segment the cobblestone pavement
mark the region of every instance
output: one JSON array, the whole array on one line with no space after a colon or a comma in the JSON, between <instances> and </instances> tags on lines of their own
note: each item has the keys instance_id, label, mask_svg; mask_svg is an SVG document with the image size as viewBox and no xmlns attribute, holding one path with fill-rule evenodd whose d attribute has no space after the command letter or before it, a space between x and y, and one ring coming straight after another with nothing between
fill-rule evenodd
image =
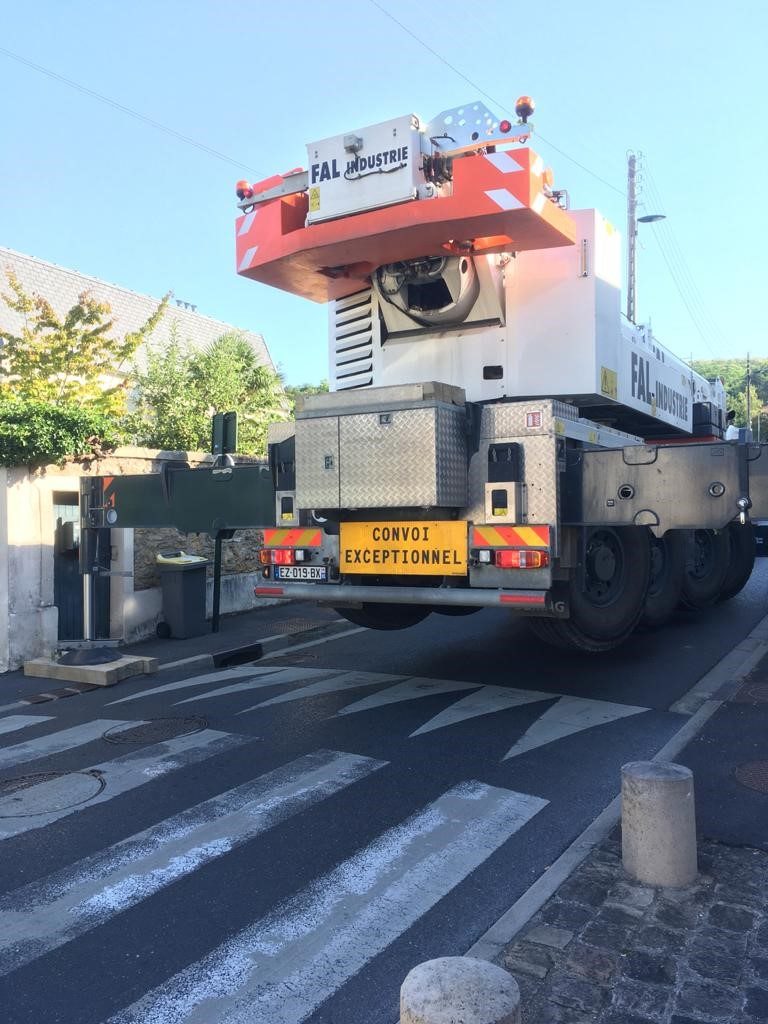
<instances>
[{"instance_id":1,"label":"cobblestone pavement","mask_svg":"<svg viewBox=\"0 0 768 1024\"><path fill-rule=\"evenodd\" d=\"M695 883L683 889L654 889L635 882L623 871L619 838L615 835L595 850L506 949L497 962L508 969L520 985L523 1024L661 1024L754 1024L768 1021L768 852L710 842L699 843L699 874Z\"/></svg>"}]
</instances>

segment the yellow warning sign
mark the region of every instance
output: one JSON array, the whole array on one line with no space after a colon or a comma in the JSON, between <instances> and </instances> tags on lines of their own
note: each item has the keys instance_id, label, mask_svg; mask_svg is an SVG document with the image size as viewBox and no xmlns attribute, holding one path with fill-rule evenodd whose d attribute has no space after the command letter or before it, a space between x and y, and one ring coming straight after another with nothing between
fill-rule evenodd
<instances>
[{"instance_id":1,"label":"yellow warning sign","mask_svg":"<svg viewBox=\"0 0 768 1024\"><path fill-rule=\"evenodd\" d=\"M345 573L400 575L465 575L467 571L467 523L463 521L403 521L397 522L358 522L341 524L340 539L340 570Z\"/></svg>"},{"instance_id":2,"label":"yellow warning sign","mask_svg":"<svg viewBox=\"0 0 768 1024\"><path fill-rule=\"evenodd\" d=\"M618 400L618 377L616 372L605 367L601 367L600 389L601 393L615 400Z\"/></svg>"},{"instance_id":3,"label":"yellow warning sign","mask_svg":"<svg viewBox=\"0 0 768 1024\"><path fill-rule=\"evenodd\" d=\"M320 190L319 186L309 188L309 212L318 212L320 209Z\"/></svg>"}]
</instances>

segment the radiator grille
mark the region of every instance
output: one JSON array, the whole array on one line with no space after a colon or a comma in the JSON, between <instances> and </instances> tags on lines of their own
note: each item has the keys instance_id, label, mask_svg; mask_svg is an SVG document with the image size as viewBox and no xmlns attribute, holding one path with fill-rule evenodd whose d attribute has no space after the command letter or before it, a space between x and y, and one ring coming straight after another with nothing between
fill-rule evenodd
<instances>
[{"instance_id":1,"label":"radiator grille","mask_svg":"<svg viewBox=\"0 0 768 1024\"><path fill-rule=\"evenodd\" d=\"M377 315L373 301L372 290L369 288L333 302L330 309L331 363L333 378L333 391L346 390L367 387L373 383L374 349L378 339Z\"/></svg>"}]
</instances>

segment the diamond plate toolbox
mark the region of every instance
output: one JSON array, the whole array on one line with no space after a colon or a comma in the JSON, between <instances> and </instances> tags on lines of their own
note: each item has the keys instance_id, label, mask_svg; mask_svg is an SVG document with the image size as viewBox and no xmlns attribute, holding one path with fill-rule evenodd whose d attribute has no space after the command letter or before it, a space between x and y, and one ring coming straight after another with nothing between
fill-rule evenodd
<instances>
[{"instance_id":1,"label":"diamond plate toolbox","mask_svg":"<svg viewBox=\"0 0 768 1024\"><path fill-rule=\"evenodd\" d=\"M367 395L358 391L347 412L343 407L344 395L322 396L326 400L313 410L307 410L296 422L297 505L301 508L354 508L465 507L468 495L465 411L462 394L424 385L421 393L412 388L383 388ZM321 415L328 410L339 415Z\"/></svg>"}]
</instances>

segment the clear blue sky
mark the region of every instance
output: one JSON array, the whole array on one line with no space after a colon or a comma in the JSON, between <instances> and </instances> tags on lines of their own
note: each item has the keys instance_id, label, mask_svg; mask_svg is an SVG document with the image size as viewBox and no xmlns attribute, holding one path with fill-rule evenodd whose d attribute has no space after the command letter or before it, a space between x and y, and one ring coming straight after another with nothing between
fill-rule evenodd
<instances>
[{"instance_id":1,"label":"clear blue sky","mask_svg":"<svg viewBox=\"0 0 768 1024\"><path fill-rule=\"evenodd\" d=\"M429 118L443 109L482 97L501 116L510 113L517 95L528 92L537 102L533 146L554 167L556 186L568 188L574 208L596 206L624 232L626 150L642 150L660 200L646 191L644 212L666 212L665 226L640 228L638 311L643 320L650 315L658 338L682 357L768 356L762 310L766 279L768 133L763 119L767 96L768 6L763 0L643 0L619 5L613 0L557 0L546 5L495 0L416 5L408 0L377 0L405 29L369 0L293 0L289 3L186 0L76 0L22 4L0 0L0 46L135 110L240 162L226 163L0 53L1 151L0 244L157 296L169 289L211 316L261 332L289 383L315 382L327 375L326 308L238 278L234 270L234 183L240 176L256 180L305 163L305 143L410 112ZM659 241L681 280L685 301L672 281ZM554 150L553 145L610 183L613 189Z\"/></svg>"}]
</instances>

